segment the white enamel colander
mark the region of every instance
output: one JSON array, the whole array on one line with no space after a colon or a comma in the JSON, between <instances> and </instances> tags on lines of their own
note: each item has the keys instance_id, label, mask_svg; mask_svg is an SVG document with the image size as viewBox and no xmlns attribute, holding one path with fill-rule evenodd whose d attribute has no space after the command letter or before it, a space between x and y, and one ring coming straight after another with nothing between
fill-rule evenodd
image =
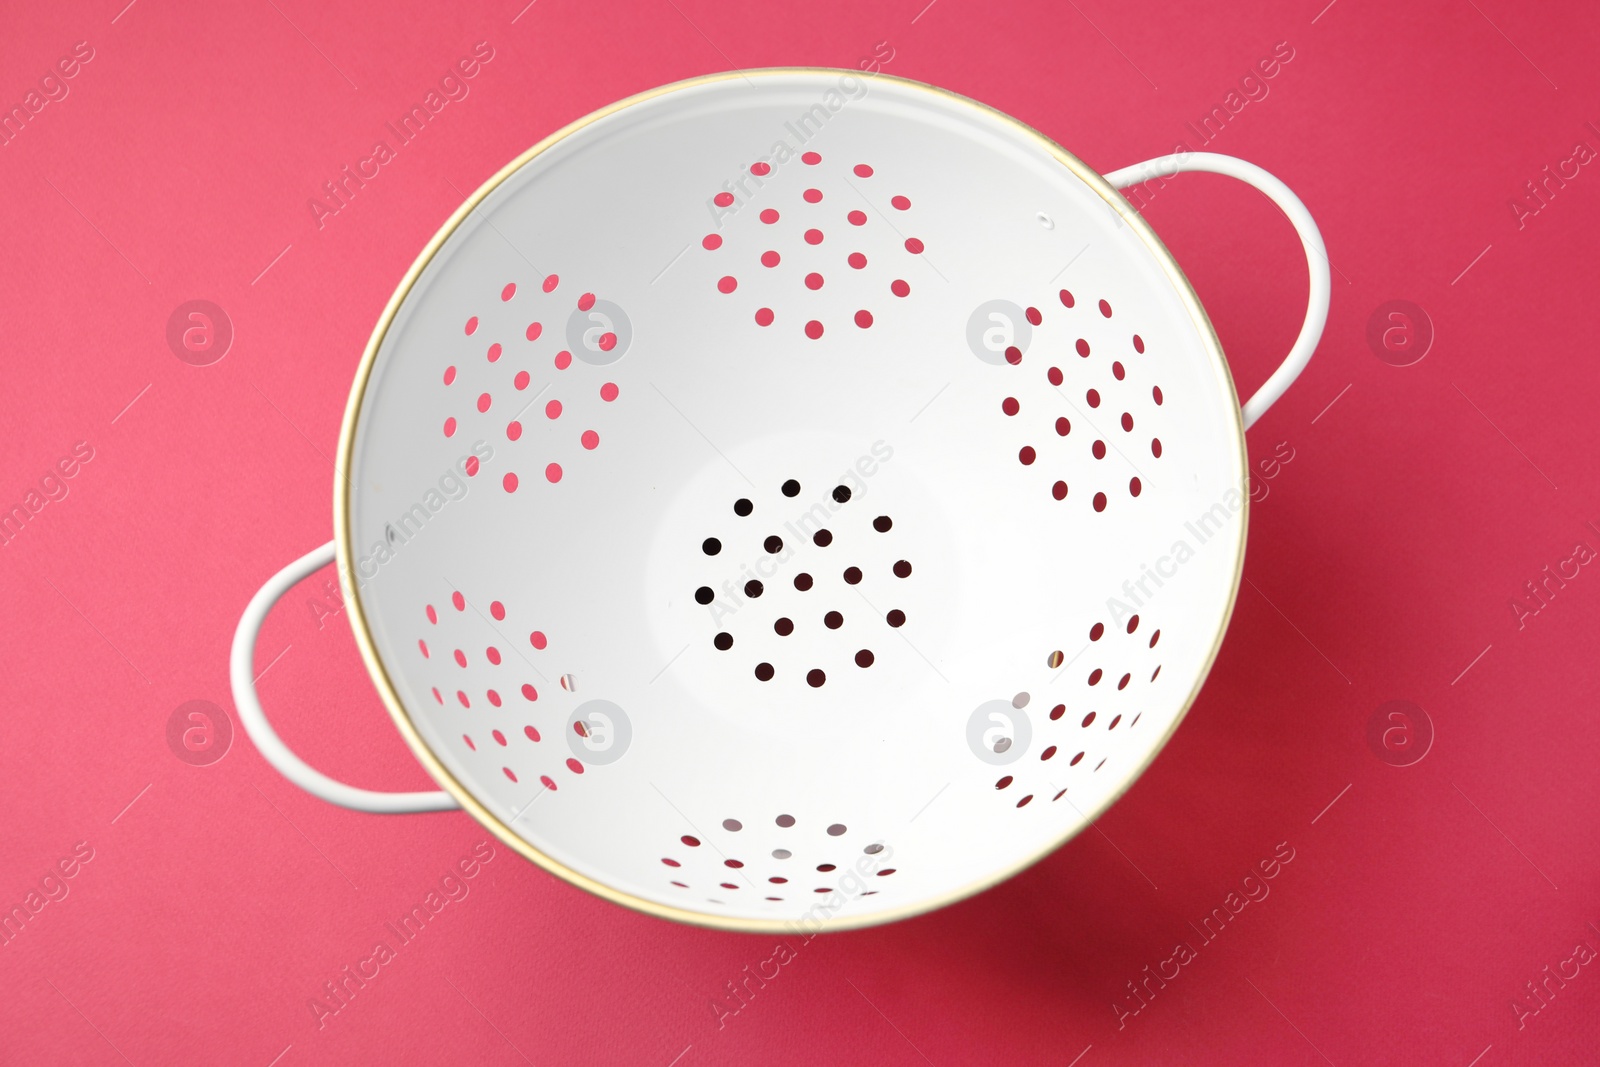
<instances>
[{"instance_id":1,"label":"white enamel colander","mask_svg":"<svg viewBox=\"0 0 1600 1067\"><path fill-rule=\"evenodd\" d=\"M234 640L230 674L241 721L266 760L314 796L364 812L466 810L528 859L601 896L660 916L735 930L846 928L888 921L949 903L1019 871L1086 827L1147 767L1193 701L1218 649L1240 580L1248 508L1243 433L1307 364L1327 316L1329 267L1312 217L1281 181L1235 158L1188 152L1101 176L1029 127L964 98L901 78L785 68L702 77L626 99L549 137L483 185L431 241L388 304L359 368L345 418L335 488L336 539L284 568L249 603ZM1241 411L1215 333L1179 267L1117 189L1189 169L1227 174L1257 187L1284 211L1306 247L1311 309L1289 356ZM268 609L291 585L336 558L358 645L398 728L445 793L377 793L332 780L294 756L266 722L252 680L256 634Z\"/></svg>"}]
</instances>

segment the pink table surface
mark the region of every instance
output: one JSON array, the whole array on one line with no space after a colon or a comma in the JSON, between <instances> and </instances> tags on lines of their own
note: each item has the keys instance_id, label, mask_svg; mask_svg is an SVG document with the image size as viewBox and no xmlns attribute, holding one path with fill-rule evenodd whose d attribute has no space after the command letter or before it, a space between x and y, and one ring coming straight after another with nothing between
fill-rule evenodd
<instances>
[{"instance_id":1,"label":"pink table surface","mask_svg":"<svg viewBox=\"0 0 1600 1067\"><path fill-rule=\"evenodd\" d=\"M1600 1060L1600 881L1597 711L1600 517L1595 233L1600 217L1600 21L1590 5L1478 1L981 4L968 0L722 6L703 0L325 5L293 0L214 5L108 1L8 6L0 21L0 105L39 106L0 149L1 503L41 506L0 551L6 621L0 641L0 906L39 906L0 949L0 1061L7 1063L826 1064L1588 1064ZM1253 460L1293 450L1253 512L1241 600L1209 684L1168 750L1098 825L1012 881L953 907L892 926L792 943L776 978L727 1008L725 987L774 957L778 938L708 932L637 915L571 888L497 845L460 898L335 1012L309 1005L489 834L463 814L381 818L330 808L280 779L237 728L225 757L202 767L175 758L166 725L184 701L211 700L233 715L225 662L236 619L253 590L282 563L330 537L332 454L353 371L372 326L406 266L466 193L547 132L629 93L729 66L855 65L876 55L886 72L933 82L1010 111L1104 171L1185 144L1244 156L1282 176L1318 217L1336 271L1329 327L1311 368L1249 435ZM1299 326L1305 277L1290 228L1263 199L1223 178L1190 176L1152 201L1146 214L1189 272L1248 391L1262 381ZM429 785L382 710L342 616L319 623L311 581L271 616L262 639L263 692L286 738L313 763L366 786L401 789ZM417 142L320 228L306 201L478 41L495 57ZM203 368L176 359L165 334L173 309L193 298L220 304L236 333L225 359ZM1411 301L1436 335L1412 366L1368 340L1369 318L1390 300ZM1419 763L1369 741L1369 721L1391 700L1410 701L1435 737ZM1189 129L1277 47L1293 56L1206 146ZM1276 850L1294 857L1213 940L1194 928ZM1545 599L1513 603L1551 568ZM78 449L71 479L44 480Z\"/></svg>"}]
</instances>

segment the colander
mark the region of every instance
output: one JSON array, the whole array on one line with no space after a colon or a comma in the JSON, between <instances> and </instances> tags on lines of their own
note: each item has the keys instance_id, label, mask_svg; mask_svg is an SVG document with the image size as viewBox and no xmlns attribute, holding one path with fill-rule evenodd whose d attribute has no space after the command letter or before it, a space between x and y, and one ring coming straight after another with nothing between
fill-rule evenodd
<instances>
[{"instance_id":1,"label":"colander","mask_svg":"<svg viewBox=\"0 0 1600 1067\"><path fill-rule=\"evenodd\" d=\"M262 755L291 781L324 800L368 813L465 809L530 861L609 900L672 919L740 930L835 929L885 922L950 903L1023 869L1086 827L1149 765L1193 701L1218 649L1240 582L1248 498L1243 434L1307 364L1325 321L1330 289L1324 247L1306 208L1282 183L1248 162L1184 152L1102 176L1023 123L951 93L900 78L826 69L776 69L700 77L629 98L558 131L494 176L439 230L388 303L360 364L344 420L335 490L335 540L288 565L251 599L232 644L231 679L241 721ZM1306 248L1311 309L1288 357L1241 411L1214 329L1177 264L1118 189L1191 169L1231 175L1263 191L1288 217ZM335 559L359 648L396 725L443 792L383 794L339 783L300 761L268 725L254 688L255 639L267 610L294 583Z\"/></svg>"}]
</instances>

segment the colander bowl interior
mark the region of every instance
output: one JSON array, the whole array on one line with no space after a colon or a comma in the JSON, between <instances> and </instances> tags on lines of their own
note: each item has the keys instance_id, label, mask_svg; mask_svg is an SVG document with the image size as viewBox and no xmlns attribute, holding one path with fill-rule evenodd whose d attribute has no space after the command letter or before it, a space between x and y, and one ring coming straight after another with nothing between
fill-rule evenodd
<instances>
[{"instance_id":1,"label":"colander bowl interior","mask_svg":"<svg viewBox=\"0 0 1600 1067\"><path fill-rule=\"evenodd\" d=\"M744 929L873 923L953 901L1022 868L1085 826L1149 764L1192 701L1215 655L1238 585L1245 530L1243 435L1232 383L1204 311L1158 240L1093 171L1022 124L953 94L882 75L790 69L698 79L626 101L555 135L498 175L441 231L395 297L362 364L346 423L336 509L341 567L354 590L352 620L378 686L419 759L476 817L533 860L611 899L676 919Z\"/></svg>"}]
</instances>

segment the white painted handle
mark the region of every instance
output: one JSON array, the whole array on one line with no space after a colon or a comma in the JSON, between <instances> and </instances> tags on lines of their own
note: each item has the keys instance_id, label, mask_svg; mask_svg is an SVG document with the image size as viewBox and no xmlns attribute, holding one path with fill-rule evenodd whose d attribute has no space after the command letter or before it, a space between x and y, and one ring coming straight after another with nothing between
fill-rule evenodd
<instances>
[{"instance_id":1,"label":"white painted handle","mask_svg":"<svg viewBox=\"0 0 1600 1067\"><path fill-rule=\"evenodd\" d=\"M242 725L264 758L286 778L314 796L339 806L362 812L398 814L450 810L459 807L454 798L446 792L381 792L358 788L334 780L308 765L283 743L266 718L255 689L254 656L260 628L269 610L295 584L335 559L335 542L329 542L289 564L265 583L249 601L236 631L230 655L230 676L234 700Z\"/></svg>"},{"instance_id":2,"label":"white painted handle","mask_svg":"<svg viewBox=\"0 0 1600 1067\"><path fill-rule=\"evenodd\" d=\"M1247 429L1279 399L1307 365L1322 334L1328 314L1331 285L1328 259L1320 232L1305 205L1282 181L1258 166L1230 156L1199 152L1186 152L1152 159L1104 175L1108 183L1118 189L1186 171L1201 171L1229 176L1247 183L1270 198L1290 220L1305 249L1309 278L1308 308L1302 328L1284 361L1242 408L1243 422Z\"/></svg>"}]
</instances>

